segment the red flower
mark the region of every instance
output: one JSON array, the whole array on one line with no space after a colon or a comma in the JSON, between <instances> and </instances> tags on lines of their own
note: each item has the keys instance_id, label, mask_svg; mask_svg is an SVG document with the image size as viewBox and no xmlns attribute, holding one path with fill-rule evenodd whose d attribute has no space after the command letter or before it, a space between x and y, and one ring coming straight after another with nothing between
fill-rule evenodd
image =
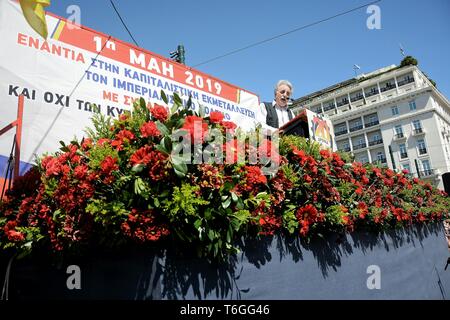
<instances>
[{"instance_id":1,"label":"red flower","mask_svg":"<svg viewBox=\"0 0 450 320\"><path fill-rule=\"evenodd\" d=\"M81 180L85 178L87 174L88 168L86 165L80 165L82 166L77 166L74 170L74 174L73 172L74 177L78 180Z\"/></svg>"},{"instance_id":2,"label":"red flower","mask_svg":"<svg viewBox=\"0 0 450 320\"><path fill-rule=\"evenodd\" d=\"M61 165L58 158L49 158L51 159L45 158L47 159L45 168L46 170L46 176L48 177L54 175L58 176L57 175L61 172Z\"/></svg>"},{"instance_id":3,"label":"red flower","mask_svg":"<svg viewBox=\"0 0 450 320\"><path fill-rule=\"evenodd\" d=\"M130 162L132 165L133 166L137 164L147 164L151 161L151 157L150 152L153 150L148 145L137 150L130 158Z\"/></svg>"},{"instance_id":4,"label":"red flower","mask_svg":"<svg viewBox=\"0 0 450 320\"><path fill-rule=\"evenodd\" d=\"M122 121L124 121L128 119L129 117L130 116L126 113L123 114L122 113L119 117L119 120Z\"/></svg>"},{"instance_id":5,"label":"red flower","mask_svg":"<svg viewBox=\"0 0 450 320\"><path fill-rule=\"evenodd\" d=\"M143 243L147 241L156 241L160 239L160 238L169 234L168 228L163 224L157 223L155 215L152 210L148 210L140 211L136 209L132 209L131 213L128 216L128 220L122 223L121 228L122 232L127 236L140 243Z\"/></svg>"},{"instance_id":6,"label":"red flower","mask_svg":"<svg viewBox=\"0 0 450 320\"><path fill-rule=\"evenodd\" d=\"M85 151L89 150L92 146L92 140L89 138L84 138L82 142L81 148Z\"/></svg>"},{"instance_id":7,"label":"red flower","mask_svg":"<svg viewBox=\"0 0 450 320\"><path fill-rule=\"evenodd\" d=\"M168 159L167 155L164 154L158 151L151 151L150 154L150 160L148 164L149 170L149 175L152 180L157 181L163 180L170 175L167 166Z\"/></svg>"},{"instance_id":8,"label":"red flower","mask_svg":"<svg viewBox=\"0 0 450 320\"><path fill-rule=\"evenodd\" d=\"M237 127L237 126L234 122L226 121L222 121L221 124L223 127L233 132L234 132L234 131Z\"/></svg>"},{"instance_id":9,"label":"red flower","mask_svg":"<svg viewBox=\"0 0 450 320\"><path fill-rule=\"evenodd\" d=\"M150 121L145 123L141 126L140 131L142 135L142 137L155 137L160 135L160 131L158 129L156 125L153 121Z\"/></svg>"},{"instance_id":10,"label":"red flower","mask_svg":"<svg viewBox=\"0 0 450 320\"><path fill-rule=\"evenodd\" d=\"M113 158L113 157L108 155L105 158L101 163L101 170L103 174L107 175L111 174L112 171L118 170L118 167L116 163L117 162L117 158Z\"/></svg>"},{"instance_id":11,"label":"red flower","mask_svg":"<svg viewBox=\"0 0 450 320\"><path fill-rule=\"evenodd\" d=\"M224 117L223 113L216 111L212 111L210 114L210 122L213 123L220 123L224 118Z\"/></svg>"},{"instance_id":12,"label":"red flower","mask_svg":"<svg viewBox=\"0 0 450 320\"><path fill-rule=\"evenodd\" d=\"M167 120L168 116L168 110L166 107L156 104L155 104L153 108L150 109L151 115L152 113L153 118L162 122L164 122Z\"/></svg>"},{"instance_id":13,"label":"red flower","mask_svg":"<svg viewBox=\"0 0 450 320\"><path fill-rule=\"evenodd\" d=\"M190 134L191 140L192 141L197 144L197 143L201 143L203 142L208 130L208 124L204 122L202 118L195 116L187 116L184 123L182 127L182 129L186 129Z\"/></svg>"}]
</instances>

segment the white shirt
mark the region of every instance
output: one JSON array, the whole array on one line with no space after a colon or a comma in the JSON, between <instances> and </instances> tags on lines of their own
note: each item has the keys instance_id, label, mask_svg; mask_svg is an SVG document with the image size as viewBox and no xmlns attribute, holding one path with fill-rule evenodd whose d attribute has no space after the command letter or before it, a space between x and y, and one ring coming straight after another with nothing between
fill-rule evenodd
<instances>
[{"instance_id":1,"label":"white shirt","mask_svg":"<svg viewBox=\"0 0 450 320\"><path fill-rule=\"evenodd\" d=\"M275 108L278 117L279 127L283 126L285 124L290 121L289 118L289 114L287 105L285 108L281 108L277 106L275 101L273 101L272 104ZM266 107L264 103L260 103L260 112L257 113L256 118L261 124L266 124L267 111ZM269 126L268 126L270 128L274 128Z\"/></svg>"}]
</instances>

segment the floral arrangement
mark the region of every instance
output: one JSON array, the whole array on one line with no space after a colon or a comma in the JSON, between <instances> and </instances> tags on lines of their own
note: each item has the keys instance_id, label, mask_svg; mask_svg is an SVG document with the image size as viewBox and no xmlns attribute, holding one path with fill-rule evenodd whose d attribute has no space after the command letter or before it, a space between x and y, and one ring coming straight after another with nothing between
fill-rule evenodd
<instances>
[{"instance_id":1,"label":"floral arrangement","mask_svg":"<svg viewBox=\"0 0 450 320\"><path fill-rule=\"evenodd\" d=\"M416 178L411 178L406 171L396 172L386 168L344 160L348 155L321 149L319 145L301 137L289 136L267 139L258 129L254 133L259 139L239 130L234 123L224 120L224 115L213 111L206 118L201 109L199 115L190 108L190 101L186 107L175 93L171 110L160 105L147 103L142 99L135 103L132 112L124 113L115 120L98 115L93 118L93 129L87 129L87 137L67 145L62 143L61 151L51 155L44 155L28 173L16 180L6 199L0 205L0 248L27 253L36 248L50 248L57 253L95 244L112 247L133 243L150 244L166 240L179 241L195 248L200 256L211 258L223 258L237 250L234 245L238 237L245 234L266 235L282 232L306 237L324 231L351 231L356 228L369 227L377 229L443 220L449 217L450 201L446 194ZM168 100L163 92L163 98L167 104Z\"/></svg>"}]
</instances>

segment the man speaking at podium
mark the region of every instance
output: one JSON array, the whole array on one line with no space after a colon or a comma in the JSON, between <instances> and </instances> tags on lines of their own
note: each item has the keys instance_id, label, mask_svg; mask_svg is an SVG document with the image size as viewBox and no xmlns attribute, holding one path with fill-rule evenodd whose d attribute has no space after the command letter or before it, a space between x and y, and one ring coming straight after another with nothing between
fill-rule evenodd
<instances>
[{"instance_id":1,"label":"man speaking at podium","mask_svg":"<svg viewBox=\"0 0 450 320\"><path fill-rule=\"evenodd\" d=\"M265 102L261 103L260 107L261 109L260 122L265 124L273 128L277 129L279 128L294 118L294 115L292 111L288 109L288 103L293 92L293 86L289 81L285 80L279 80L276 85L274 89L274 98L273 102Z\"/></svg>"}]
</instances>

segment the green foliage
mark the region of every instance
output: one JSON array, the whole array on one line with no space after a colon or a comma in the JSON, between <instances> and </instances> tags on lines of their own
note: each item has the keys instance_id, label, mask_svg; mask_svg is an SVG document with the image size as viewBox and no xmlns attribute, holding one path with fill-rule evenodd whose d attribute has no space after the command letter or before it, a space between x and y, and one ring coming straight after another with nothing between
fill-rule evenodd
<instances>
[{"instance_id":1,"label":"green foliage","mask_svg":"<svg viewBox=\"0 0 450 320\"><path fill-rule=\"evenodd\" d=\"M403 67L409 65L413 65L417 66L418 65L418 61L414 57L407 55L401 62L400 67Z\"/></svg>"},{"instance_id":2,"label":"green foliage","mask_svg":"<svg viewBox=\"0 0 450 320\"><path fill-rule=\"evenodd\" d=\"M315 158L319 158L321 144L317 142L303 137L291 135L286 135L281 137L280 142L279 149L280 155L284 155L284 156L288 155L291 151L293 146L300 150L304 150L307 153Z\"/></svg>"},{"instance_id":3,"label":"green foliage","mask_svg":"<svg viewBox=\"0 0 450 320\"><path fill-rule=\"evenodd\" d=\"M99 113L94 113L93 117L91 119L91 123L92 121L93 128L86 128L85 131L88 137L94 141L98 141L101 138L107 138L111 139L114 135L114 134L110 129L110 128L112 124L112 119L108 116L103 115L105 114Z\"/></svg>"},{"instance_id":4,"label":"green foliage","mask_svg":"<svg viewBox=\"0 0 450 320\"><path fill-rule=\"evenodd\" d=\"M181 188L177 187L174 187L171 199L167 201L165 205L165 209L168 210L170 220L173 221L180 219L184 219L184 217L189 216L193 216L197 214L201 210L201 206L209 205L209 201L205 200L198 196L200 190L200 186L193 186L186 183L182 183Z\"/></svg>"},{"instance_id":5,"label":"green foliage","mask_svg":"<svg viewBox=\"0 0 450 320\"><path fill-rule=\"evenodd\" d=\"M113 158L118 159L119 157L117 150L113 149L110 144L104 144L100 145L96 145L90 150L89 161L89 167L94 170L98 170L101 168L101 164L105 159L107 156L111 156Z\"/></svg>"}]
</instances>

